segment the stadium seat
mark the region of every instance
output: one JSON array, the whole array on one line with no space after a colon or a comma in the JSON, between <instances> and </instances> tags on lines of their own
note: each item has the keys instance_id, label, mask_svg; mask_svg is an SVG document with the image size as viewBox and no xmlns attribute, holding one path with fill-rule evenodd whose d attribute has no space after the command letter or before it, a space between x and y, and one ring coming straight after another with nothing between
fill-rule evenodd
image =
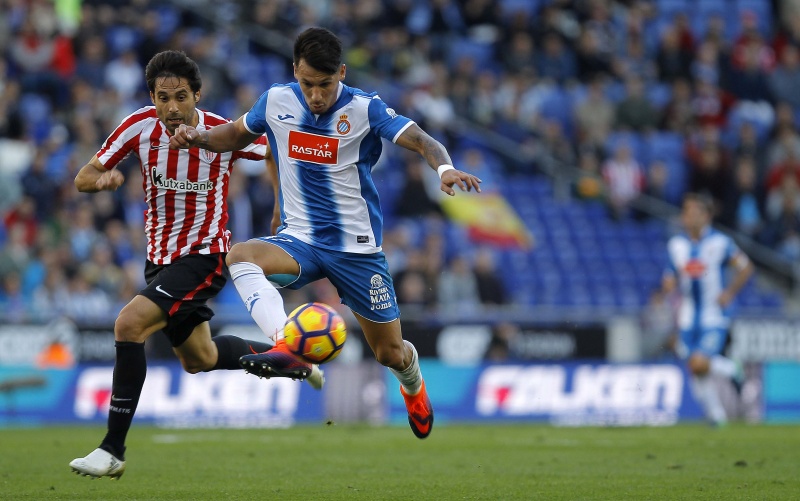
<instances>
[{"instance_id":1,"label":"stadium seat","mask_svg":"<svg viewBox=\"0 0 800 501\"><path fill-rule=\"evenodd\" d=\"M613 155L615 150L623 143L628 145L637 161L644 167L649 163L649 156L645 141L641 134L629 132L613 132L609 134L606 143L606 150L609 156Z\"/></svg>"},{"instance_id":2,"label":"stadium seat","mask_svg":"<svg viewBox=\"0 0 800 501\"><path fill-rule=\"evenodd\" d=\"M734 23L734 28L738 34L741 29L741 24L742 16L748 14L755 15L757 20L757 25L760 33L765 36L769 36L773 30L772 28L774 24L772 8L769 0L734 0L735 9L731 11L731 15L735 17L729 20Z\"/></svg>"},{"instance_id":3,"label":"stadium seat","mask_svg":"<svg viewBox=\"0 0 800 501\"><path fill-rule=\"evenodd\" d=\"M460 38L452 41L448 49L448 63L450 67L455 67L464 58L470 59L474 63L476 68L480 68L484 69L492 65L495 57L493 44L477 42L469 38Z\"/></svg>"},{"instance_id":4,"label":"stadium seat","mask_svg":"<svg viewBox=\"0 0 800 501\"><path fill-rule=\"evenodd\" d=\"M112 58L117 56L122 53L129 50L135 49L141 37L141 33L136 29L132 27L123 25L116 25L107 29L105 37L109 53Z\"/></svg>"},{"instance_id":5,"label":"stadium seat","mask_svg":"<svg viewBox=\"0 0 800 501\"><path fill-rule=\"evenodd\" d=\"M156 10L159 22L157 36L160 41L166 41L175 31L179 27L181 22L180 13L173 7L166 5L158 5L155 10Z\"/></svg>"},{"instance_id":6,"label":"stadium seat","mask_svg":"<svg viewBox=\"0 0 800 501\"><path fill-rule=\"evenodd\" d=\"M527 15L530 19L537 13L540 6L540 0L501 0L500 2L501 12L504 18L510 18L521 13Z\"/></svg>"},{"instance_id":7,"label":"stadium seat","mask_svg":"<svg viewBox=\"0 0 800 501\"><path fill-rule=\"evenodd\" d=\"M653 83L648 85L646 92L647 98L654 106L660 110L663 110L667 105L672 96L672 92L671 88L668 84L660 83Z\"/></svg>"}]
</instances>

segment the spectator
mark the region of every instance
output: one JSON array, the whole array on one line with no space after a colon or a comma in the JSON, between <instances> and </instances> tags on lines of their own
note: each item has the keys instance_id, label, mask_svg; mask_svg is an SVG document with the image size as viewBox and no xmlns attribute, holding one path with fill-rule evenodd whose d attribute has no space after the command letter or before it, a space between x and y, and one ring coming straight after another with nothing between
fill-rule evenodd
<instances>
[{"instance_id":1,"label":"spectator","mask_svg":"<svg viewBox=\"0 0 800 501\"><path fill-rule=\"evenodd\" d=\"M22 175L21 184L23 192L26 196L35 201L36 219L40 222L46 221L53 212L55 207L59 202L59 186L46 171L46 165L47 155L44 150L38 150L29 170Z\"/></svg>"},{"instance_id":2,"label":"spectator","mask_svg":"<svg viewBox=\"0 0 800 501\"><path fill-rule=\"evenodd\" d=\"M721 81L720 72L721 72L719 47L710 42L704 42L699 46L696 59L691 64L691 77L696 82L704 82L713 86L719 86Z\"/></svg>"},{"instance_id":3,"label":"spectator","mask_svg":"<svg viewBox=\"0 0 800 501\"><path fill-rule=\"evenodd\" d=\"M617 55L613 60L613 66L615 75L621 80L625 81L633 77L637 77L643 80L647 84L651 84L657 79L658 73L657 65L647 53L641 37L637 36L632 36L627 39L624 53Z\"/></svg>"},{"instance_id":4,"label":"spectator","mask_svg":"<svg viewBox=\"0 0 800 501\"><path fill-rule=\"evenodd\" d=\"M689 79L692 56L692 47L687 48L681 45L679 34L674 26L667 26L661 34L661 38L656 58L659 79L664 82L673 83L677 80L684 80Z\"/></svg>"},{"instance_id":5,"label":"spectator","mask_svg":"<svg viewBox=\"0 0 800 501\"><path fill-rule=\"evenodd\" d=\"M427 308L435 303L435 298L432 293L433 292L427 280L427 273L425 267L425 255L418 249L411 249L407 252L405 267L394 275L394 280L398 304L405 306L414 306L420 308Z\"/></svg>"},{"instance_id":6,"label":"spectator","mask_svg":"<svg viewBox=\"0 0 800 501\"><path fill-rule=\"evenodd\" d=\"M113 60L109 62L106 67L104 79L106 85L111 89L115 91L120 99L126 102L132 101L135 95L142 89L141 76L144 70L142 66L138 62L136 53L132 50L126 50Z\"/></svg>"},{"instance_id":7,"label":"spectator","mask_svg":"<svg viewBox=\"0 0 800 501\"><path fill-rule=\"evenodd\" d=\"M601 45L596 32L584 29L579 38L576 58L578 71L578 78L584 82L588 82L599 76L607 76L611 74L611 62L610 55L601 50Z\"/></svg>"},{"instance_id":8,"label":"spectator","mask_svg":"<svg viewBox=\"0 0 800 501\"><path fill-rule=\"evenodd\" d=\"M480 303L477 280L468 260L463 254L457 254L450 261L447 266L441 273L438 286L437 298L439 307L462 312L475 309Z\"/></svg>"},{"instance_id":9,"label":"spectator","mask_svg":"<svg viewBox=\"0 0 800 501\"><path fill-rule=\"evenodd\" d=\"M800 135L795 127L794 112L790 105L783 103L779 103L776 108L775 124L771 132L771 136L768 142L766 150L766 164L768 169L772 168L776 165L784 162L790 156L800 159Z\"/></svg>"},{"instance_id":10,"label":"spectator","mask_svg":"<svg viewBox=\"0 0 800 501\"><path fill-rule=\"evenodd\" d=\"M599 161L597 156L593 149L589 148L582 148L579 155L578 166L579 172L573 190L577 197L584 200L600 200L604 195L604 187L603 178L600 170Z\"/></svg>"},{"instance_id":11,"label":"spectator","mask_svg":"<svg viewBox=\"0 0 800 501\"><path fill-rule=\"evenodd\" d=\"M560 122L548 119L542 121L537 160L543 171L556 174L566 166L575 166L576 158L572 142L566 136Z\"/></svg>"},{"instance_id":12,"label":"spectator","mask_svg":"<svg viewBox=\"0 0 800 501\"><path fill-rule=\"evenodd\" d=\"M561 37L555 33L548 33L544 38L541 52L535 60L537 73L543 78L547 78L557 82L561 85L566 84L574 80L577 76L577 69L575 57L571 50L566 47Z\"/></svg>"},{"instance_id":13,"label":"spectator","mask_svg":"<svg viewBox=\"0 0 800 501\"><path fill-rule=\"evenodd\" d=\"M499 276L496 266L494 256L490 250L486 248L481 248L476 255L473 270L477 283L478 294L481 304L486 305L503 305L507 303L507 295L505 287Z\"/></svg>"},{"instance_id":14,"label":"spectator","mask_svg":"<svg viewBox=\"0 0 800 501\"><path fill-rule=\"evenodd\" d=\"M31 249L26 243L26 227L22 224L15 224L12 226L7 226L7 240L2 248L0 248L0 280L10 274L15 274L19 277L25 270L30 261L31 253Z\"/></svg>"},{"instance_id":15,"label":"spectator","mask_svg":"<svg viewBox=\"0 0 800 501\"><path fill-rule=\"evenodd\" d=\"M91 322L106 318L112 309L112 302L107 294L100 289L93 286L89 280L86 272L75 270L69 273L67 285L68 295L64 307L64 313L74 320Z\"/></svg>"},{"instance_id":16,"label":"spectator","mask_svg":"<svg viewBox=\"0 0 800 501\"><path fill-rule=\"evenodd\" d=\"M424 177L424 169L429 168L415 159L407 159L406 164L406 170L403 185L398 196L394 213L400 217L415 217L434 216L438 217L442 216L442 210L438 203L433 200L428 194Z\"/></svg>"},{"instance_id":17,"label":"spectator","mask_svg":"<svg viewBox=\"0 0 800 501\"><path fill-rule=\"evenodd\" d=\"M726 160L720 147L712 143L703 145L692 161L689 188L692 192L701 193L711 197L714 205L712 214L715 219L719 216L725 200L727 191L730 185L730 175Z\"/></svg>"},{"instance_id":18,"label":"spectator","mask_svg":"<svg viewBox=\"0 0 800 501\"><path fill-rule=\"evenodd\" d=\"M660 127L664 129L682 134L688 134L695 123L695 111L693 107L692 90L690 83L684 79L677 79L672 83L670 99L665 107L661 118Z\"/></svg>"},{"instance_id":19,"label":"spectator","mask_svg":"<svg viewBox=\"0 0 800 501\"><path fill-rule=\"evenodd\" d=\"M0 314L9 321L17 323L22 322L28 318L28 307L29 303L22 293L21 282L20 276L16 271L2 276L2 283L0 287Z\"/></svg>"},{"instance_id":20,"label":"spectator","mask_svg":"<svg viewBox=\"0 0 800 501\"><path fill-rule=\"evenodd\" d=\"M787 45L784 49L781 56L780 64L768 77L768 82L771 93L777 101L788 103L796 109L800 108L800 96L798 96L797 89L800 88L800 52L797 46L793 45Z\"/></svg>"},{"instance_id":21,"label":"spectator","mask_svg":"<svg viewBox=\"0 0 800 501\"><path fill-rule=\"evenodd\" d=\"M36 199L28 196L22 198L16 206L5 215L4 223L7 228L16 227L20 227L23 233L22 236L24 245L29 248L34 246L36 242L39 229L39 223L36 217Z\"/></svg>"},{"instance_id":22,"label":"spectator","mask_svg":"<svg viewBox=\"0 0 800 501\"><path fill-rule=\"evenodd\" d=\"M757 237L762 230L763 224L762 210L763 204L757 184L757 170L753 158L746 156L738 157L734 177L734 182L729 190L722 213L721 221L728 226L753 238Z\"/></svg>"},{"instance_id":23,"label":"spectator","mask_svg":"<svg viewBox=\"0 0 800 501\"><path fill-rule=\"evenodd\" d=\"M765 244L775 249L790 262L797 262L800 258L800 189L795 177L786 177L782 182L780 188L770 193L767 202L767 211L768 219L764 233L763 240Z\"/></svg>"},{"instance_id":24,"label":"spectator","mask_svg":"<svg viewBox=\"0 0 800 501\"><path fill-rule=\"evenodd\" d=\"M642 132L652 130L658 124L659 118L659 112L646 97L644 91L644 84L640 78L636 76L632 76L627 79L625 88L627 93L617 106L616 111L616 124L620 129Z\"/></svg>"},{"instance_id":25,"label":"spectator","mask_svg":"<svg viewBox=\"0 0 800 501\"><path fill-rule=\"evenodd\" d=\"M751 160L755 168L755 181L758 189L762 188L759 185L764 178L766 168L764 150L754 124L749 121L743 121L737 131L738 135L735 140L735 145L732 152L735 158L740 158L745 157Z\"/></svg>"},{"instance_id":26,"label":"spectator","mask_svg":"<svg viewBox=\"0 0 800 501\"><path fill-rule=\"evenodd\" d=\"M695 82L694 93L692 100L692 106L696 123L700 126L711 125L718 127L722 127L726 125L729 111L736 100L734 96L722 90L713 83L703 80L699 80Z\"/></svg>"},{"instance_id":27,"label":"spectator","mask_svg":"<svg viewBox=\"0 0 800 501\"><path fill-rule=\"evenodd\" d=\"M787 158L782 162L772 167L767 175L766 184L767 193L771 192L781 185L782 185L785 178L790 177L794 178L800 182L800 157L795 156L794 150L787 150Z\"/></svg>"},{"instance_id":28,"label":"spectator","mask_svg":"<svg viewBox=\"0 0 800 501\"><path fill-rule=\"evenodd\" d=\"M120 291L124 289L126 278L123 270L114 263L114 256L112 247L106 241L101 241L93 246L91 253L91 258L80 266L80 273L92 287L100 290L106 294L109 298L113 298L119 301L124 301L128 300L130 296L119 296Z\"/></svg>"},{"instance_id":29,"label":"spectator","mask_svg":"<svg viewBox=\"0 0 800 501\"><path fill-rule=\"evenodd\" d=\"M530 34L523 32L516 32L513 36L507 49L503 53L503 60L504 68L510 73L518 73L533 69L534 61L542 62L535 52L533 39Z\"/></svg>"},{"instance_id":30,"label":"spectator","mask_svg":"<svg viewBox=\"0 0 800 501\"><path fill-rule=\"evenodd\" d=\"M80 49L77 63L76 73L81 80L91 86L96 90L102 89L105 83L106 51L105 42L101 36L96 34L87 38Z\"/></svg>"},{"instance_id":31,"label":"spectator","mask_svg":"<svg viewBox=\"0 0 800 501\"><path fill-rule=\"evenodd\" d=\"M767 75L763 63L760 58L760 53L756 47L752 46L748 46L741 52L741 60L732 73L730 87L731 92L740 100L759 102L759 101L772 102L773 100Z\"/></svg>"},{"instance_id":32,"label":"spectator","mask_svg":"<svg viewBox=\"0 0 800 501\"><path fill-rule=\"evenodd\" d=\"M647 171L644 193L649 196L662 201L668 201L670 197L669 188L669 166L663 161L657 160L652 163Z\"/></svg>"},{"instance_id":33,"label":"spectator","mask_svg":"<svg viewBox=\"0 0 800 501\"><path fill-rule=\"evenodd\" d=\"M587 97L575 107L575 112L578 140L580 144L589 147L601 147L605 144L609 133L614 125L615 115L615 109L613 104L606 96L603 89L604 81L600 78L594 78L587 87Z\"/></svg>"},{"instance_id":34,"label":"spectator","mask_svg":"<svg viewBox=\"0 0 800 501\"><path fill-rule=\"evenodd\" d=\"M606 196L614 218L623 219L628 216L630 203L639 196L644 188L644 176L641 166L633 156L630 145L626 143L620 143L613 152L613 156L604 162L602 166L602 174L604 179Z\"/></svg>"}]
</instances>

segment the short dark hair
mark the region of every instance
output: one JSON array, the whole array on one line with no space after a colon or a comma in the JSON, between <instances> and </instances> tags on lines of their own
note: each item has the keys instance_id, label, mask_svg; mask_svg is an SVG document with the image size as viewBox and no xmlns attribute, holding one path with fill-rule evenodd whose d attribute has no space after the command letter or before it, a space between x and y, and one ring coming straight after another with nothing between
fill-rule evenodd
<instances>
[{"instance_id":1,"label":"short dark hair","mask_svg":"<svg viewBox=\"0 0 800 501\"><path fill-rule=\"evenodd\" d=\"M710 215L714 213L714 200L710 196L705 193L692 192L688 192L684 195L683 202L696 202Z\"/></svg>"},{"instance_id":2,"label":"short dark hair","mask_svg":"<svg viewBox=\"0 0 800 501\"><path fill-rule=\"evenodd\" d=\"M307 29L300 34L295 41L293 56L295 65L298 65L302 58L308 65L321 72L328 74L333 74L337 72L341 66L342 62L342 44L339 38L330 31L324 28L315 27Z\"/></svg>"},{"instance_id":3,"label":"short dark hair","mask_svg":"<svg viewBox=\"0 0 800 501\"><path fill-rule=\"evenodd\" d=\"M188 82L190 87L193 92L197 92L201 89L202 83L199 66L182 51L170 50L160 52L153 56L148 63L145 70L145 76L148 89L151 93L155 92L155 88L156 80L161 77L172 77L185 78Z\"/></svg>"}]
</instances>

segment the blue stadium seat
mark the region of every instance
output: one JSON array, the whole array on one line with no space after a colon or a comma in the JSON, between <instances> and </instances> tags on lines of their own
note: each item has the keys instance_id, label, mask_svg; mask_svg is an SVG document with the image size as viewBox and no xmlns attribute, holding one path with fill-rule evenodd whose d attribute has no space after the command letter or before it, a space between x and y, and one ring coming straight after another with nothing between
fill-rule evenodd
<instances>
[{"instance_id":1,"label":"blue stadium seat","mask_svg":"<svg viewBox=\"0 0 800 501\"><path fill-rule=\"evenodd\" d=\"M641 163L644 168L649 162L649 156L647 147L644 139L641 134L629 132L611 132L606 141L606 150L609 156L613 155L618 146L625 143L630 147L635 158Z\"/></svg>"},{"instance_id":2,"label":"blue stadium seat","mask_svg":"<svg viewBox=\"0 0 800 501\"><path fill-rule=\"evenodd\" d=\"M687 0L657 0L656 5L659 16L672 16L677 13L690 11L692 6L691 2Z\"/></svg>"},{"instance_id":3,"label":"blue stadium seat","mask_svg":"<svg viewBox=\"0 0 800 501\"><path fill-rule=\"evenodd\" d=\"M483 69L493 66L495 57L493 44L477 42L469 38L460 38L453 40L448 49L448 63L450 67L455 67L462 59L466 58L472 60L476 68Z\"/></svg>"},{"instance_id":4,"label":"blue stadium seat","mask_svg":"<svg viewBox=\"0 0 800 501\"><path fill-rule=\"evenodd\" d=\"M31 93L25 93L20 98L18 104L20 112L25 118L29 125L30 129L28 132L32 137L36 143L40 143L49 135L52 119L52 107L48 99L39 94Z\"/></svg>"},{"instance_id":5,"label":"blue stadium seat","mask_svg":"<svg viewBox=\"0 0 800 501\"><path fill-rule=\"evenodd\" d=\"M108 51L112 58L117 56L123 52L135 49L141 38L141 33L136 29L132 27L123 25L116 25L107 29L105 35Z\"/></svg>"},{"instance_id":6,"label":"blue stadium seat","mask_svg":"<svg viewBox=\"0 0 800 501\"><path fill-rule=\"evenodd\" d=\"M181 24L180 13L173 7L166 5L160 5L155 8L159 21L157 36L160 41L166 41L175 31Z\"/></svg>"},{"instance_id":7,"label":"blue stadium seat","mask_svg":"<svg viewBox=\"0 0 800 501\"><path fill-rule=\"evenodd\" d=\"M663 110L667 105L672 96L672 90L670 85L662 83L652 83L647 86L646 94L649 101L658 109Z\"/></svg>"},{"instance_id":8,"label":"blue stadium seat","mask_svg":"<svg viewBox=\"0 0 800 501\"><path fill-rule=\"evenodd\" d=\"M500 2L501 12L504 17L510 18L521 13L525 14L530 18L537 13L540 6L540 0L501 0Z\"/></svg>"},{"instance_id":9,"label":"blue stadium seat","mask_svg":"<svg viewBox=\"0 0 800 501\"><path fill-rule=\"evenodd\" d=\"M767 36L772 32L774 14L769 0L734 0L735 8L731 13L732 18L729 18L730 22L733 22L737 33L741 30L741 21L742 15L749 14L755 15L757 19L757 23L759 31L762 35Z\"/></svg>"},{"instance_id":10,"label":"blue stadium seat","mask_svg":"<svg viewBox=\"0 0 800 501\"><path fill-rule=\"evenodd\" d=\"M264 79L263 83L268 85L274 83L284 82L290 80L289 68L291 68L291 64L287 60L280 56L274 55L262 56L261 63L261 69Z\"/></svg>"}]
</instances>

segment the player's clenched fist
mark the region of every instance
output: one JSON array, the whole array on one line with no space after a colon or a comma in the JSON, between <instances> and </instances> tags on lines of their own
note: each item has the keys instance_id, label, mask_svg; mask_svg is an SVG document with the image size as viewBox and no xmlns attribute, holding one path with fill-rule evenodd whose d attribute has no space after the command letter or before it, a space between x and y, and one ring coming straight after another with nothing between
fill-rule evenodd
<instances>
[{"instance_id":1,"label":"player's clenched fist","mask_svg":"<svg viewBox=\"0 0 800 501\"><path fill-rule=\"evenodd\" d=\"M175 133L170 137L169 146L172 149L185 149L193 146L200 142L200 132L193 127L182 124L175 130Z\"/></svg>"},{"instance_id":2,"label":"player's clenched fist","mask_svg":"<svg viewBox=\"0 0 800 501\"><path fill-rule=\"evenodd\" d=\"M114 191L123 184L125 177L119 170L110 170L100 175L95 184L98 190L105 190Z\"/></svg>"}]
</instances>

